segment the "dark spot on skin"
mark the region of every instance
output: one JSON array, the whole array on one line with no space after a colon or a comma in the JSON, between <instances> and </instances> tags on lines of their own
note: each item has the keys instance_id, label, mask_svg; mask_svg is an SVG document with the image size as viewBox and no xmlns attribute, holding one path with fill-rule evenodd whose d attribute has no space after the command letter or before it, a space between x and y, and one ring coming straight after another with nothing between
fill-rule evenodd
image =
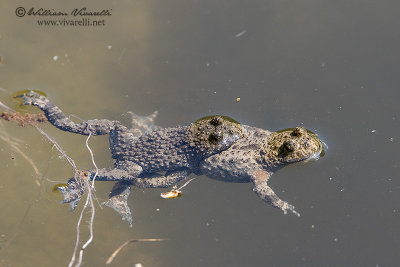
<instances>
[{"instance_id":1,"label":"dark spot on skin","mask_svg":"<svg viewBox=\"0 0 400 267\"><path fill-rule=\"evenodd\" d=\"M208 141L213 144L217 144L222 138L222 136L217 134L210 134L208 138Z\"/></svg>"}]
</instances>

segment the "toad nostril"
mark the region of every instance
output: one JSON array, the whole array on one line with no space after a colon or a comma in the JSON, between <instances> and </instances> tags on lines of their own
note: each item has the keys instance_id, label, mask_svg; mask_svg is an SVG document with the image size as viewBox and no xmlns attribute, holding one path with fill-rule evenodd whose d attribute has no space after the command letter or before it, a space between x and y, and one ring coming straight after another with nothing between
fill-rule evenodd
<instances>
[{"instance_id":1,"label":"toad nostril","mask_svg":"<svg viewBox=\"0 0 400 267\"><path fill-rule=\"evenodd\" d=\"M294 128L291 134L292 136L296 136L298 137L302 136L303 132L303 130L299 127L295 127L297 128Z\"/></svg>"},{"instance_id":2,"label":"toad nostril","mask_svg":"<svg viewBox=\"0 0 400 267\"><path fill-rule=\"evenodd\" d=\"M221 117L215 117L210 120L210 124L214 126L218 126L222 124L223 122L223 121Z\"/></svg>"}]
</instances>

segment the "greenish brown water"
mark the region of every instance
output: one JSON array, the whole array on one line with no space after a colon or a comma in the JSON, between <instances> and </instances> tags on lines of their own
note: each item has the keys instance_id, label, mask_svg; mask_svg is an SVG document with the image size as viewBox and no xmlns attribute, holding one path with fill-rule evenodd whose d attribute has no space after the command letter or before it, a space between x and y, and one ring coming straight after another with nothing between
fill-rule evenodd
<instances>
[{"instance_id":1,"label":"greenish brown water","mask_svg":"<svg viewBox=\"0 0 400 267\"><path fill-rule=\"evenodd\" d=\"M119 245L132 238L167 238L164 242L131 244L124 248L113 262L114 266L133 266L136 262L148 266L392 266L399 263L400 235L400 178L400 125L399 87L400 51L400 3L396 1L280 1L88 1L85 6L94 10L111 9L111 16L105 17L105 26L39 26L37 21L54 17L15 16L18 7L67 11L84 6L75 2L53 1L26 1L22 3L6 0L0 6L0 101L15 108L11 93L29 88L42 91L68 114L73 114L83 119L104 118L120 120L129 125L129 111L144 115L159 110L157 124L165 127L186 124L211 114L227 115L244 124L274 131L301 125L318 134L329 147L323 158L310 164L285 168L272 176L271 185L281 198L296 206L302 217L284 214L259 200L248 184L224 183L201 176L184 189L182 198L171 200L161 199L159 189L134 190L129 201L135 219L132 230L112 209L96 207L95 240L85 252L83 266L102 265ZM67 205L60 205L61 193L51 191L55 185L66 182L73 174L71 168L36 130L1 121L0 147L0 266L66 266L72 254L78 212L70 213ZM84 137L62 132L46 124L43 129L62 146L81 169L93 169ZM97 137L89 140L99 167L112 167L107 137ZM98 182L96 194L101 202L106 199L113 183ZM10 144L10 137L34 164L39 172ZM83 239L87 233L83 225Z\"/></svg>"}]
</instances>

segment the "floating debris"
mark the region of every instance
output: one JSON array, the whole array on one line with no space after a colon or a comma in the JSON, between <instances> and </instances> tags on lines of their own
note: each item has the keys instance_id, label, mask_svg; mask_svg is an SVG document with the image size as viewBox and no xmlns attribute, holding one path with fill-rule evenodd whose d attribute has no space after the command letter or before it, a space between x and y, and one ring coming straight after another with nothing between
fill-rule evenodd
<instances>
[{"instance_id":1,"label":"floating debris","mask_svg":"<svg viewBox=\"0 0 400 267\"><path fill-rule=\"evenodd\" d=\"M237 97L236 100L236 102L240 102L241 98L239 97Z\"/></svg>"},{"instance_id":2,"label":"floating debris","mask_svg":"<svg viewBox=\"0 0 400 267\"><path fill-rule=\"evenodd\" d=\"M244 34L248 31L244 30L235 35L235 38L238 38L244 35Z\"/></svg>"},{"instance_id":3,"label":"floating debris","mask_svg":"<svg viewBox=\"0 0 400 267\"><path fill-rule=\"evenodd\" d=\"M175 198L180 197L182 196L182 192L181 189L187 186L191 181L195 179L196 178L192 178L179 188L176 187L178 186L174 186L172 190L168 192L160 194L161 197L167 199L171 199Z\"/></svg>"},{"instance_id":4,"label":"floating debris","mask_svg":"<svg viewBox=\"0 0 400 267\"><path fill-rule=\"evenodd\" d=\"M158 239L135 239L129 240L124 243L113 252L111 256L107 259L106 263L107 265L112 263L113 260L121 250L123 248L130 243L143 242L155 242L164 241L167 239L156 238ZM134 265L136 266L143 266L139 263L137 264Z\"/></svg>"},{"instance_id":5,"label":"floating debris","mask_svg":"<svg viewBox=\"0 0 400 267\"><path fill-rule=\"evenodd\" d=\"M22 126L26 126L27 124L32 126L41 123L47 122L47 118L46 117L43 113L37 114L25 113L27 114L22 114L18 112L10 112L4 111L0 114L0 118L9 121L15 122L17 125Z\"/></svg>"},{"instance_id":6,"label":"floating debris","mask_svg":"<svg viewBox=\"0 0 400 267\"><path fill-rule=\"evenodd\" d=\"M180 190L179 191L175 185L172 190L168 192L164 193L162 193L159 195L163 198L167 199L171 199L175 198L180 197L182 196L182 192Z\"/></svg>"}]
</instances>

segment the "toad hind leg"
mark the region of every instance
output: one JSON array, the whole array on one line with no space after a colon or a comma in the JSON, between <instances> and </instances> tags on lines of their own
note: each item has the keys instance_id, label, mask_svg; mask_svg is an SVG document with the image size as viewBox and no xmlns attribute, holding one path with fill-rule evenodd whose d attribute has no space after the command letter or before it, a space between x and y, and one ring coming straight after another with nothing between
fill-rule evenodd
<instances>
[{"instance_id":1,"label":"toad hind leg","mask_svg":"<svg viewBox=\"0 0 400 267\"><path fill-rule=\"evenodd\" d=\"M130 194L131 190L130 186L133 185L144 188L151 188L149 187L158 188L171 187L180 181L186 178L191 173L187 168L182 170L167 172L165 176L156 174L148 174L147 173L145 177L137 178L133 180L122 180L117 182L112 189L109 195L109 199L105 202L103 204L114 209L122 218L122 220L126 220L132 228L132 215L130 209L128 205L127 200Z\"/></svg>"},{"instance_id":2,"label":"toad hind leg","mask_svg":"<svg viewBox=\"0 0 400 267\"><path fill-rule=\"evenodd\" d=\"M256 171L252 173L250 178L253 183L253 190L261 199L284 212L286 215L288 210L299 216L301 215L296 211L294 206L280 199L271 188L267 184L269 178L271 174L265 171L261 171Z\"/></svg>"},{"instance_id":3,"label":"toad hind leg","mask_svg":"<svg viewBox=\"0 0 400 267\"><path fill-rule=\"evenodd\" d=\"M56 106L49 100L44 96L38 94L31 90L29 93L21 95L16 96L16 98L23 98L23 105L33 105L41 109L44 113L50 123L61 130L84 135L104 135L109 133L114 127L116 123L120 123L117 121L112 121L105 119L98 119L85 121L81 123L77 124L72 121Z\"/></svg>"}]
</instances>

